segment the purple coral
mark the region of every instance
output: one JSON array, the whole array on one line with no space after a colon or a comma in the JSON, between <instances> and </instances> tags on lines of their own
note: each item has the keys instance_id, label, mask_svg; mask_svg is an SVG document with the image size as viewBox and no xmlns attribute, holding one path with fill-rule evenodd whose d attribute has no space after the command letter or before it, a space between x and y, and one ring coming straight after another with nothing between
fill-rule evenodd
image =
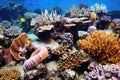
<instances>
[{"instance_id":1,"label":"purple coral","mask_svg":"<svg viewBox=\"0 0 120 80\"><path fill-rule=\"evenodd\" d=\"M3 22L2 20L2 25L7 29L11 27L11 23L9 21L5 20Z\"/></svg>"},{"instance_id":2,"label":"purple coral","mask_svg":"<svg viewBox=\"0 0 120 80\"><path fill-rule=\"evenodd\" d=\"M61 44L64 45L69 46L73 45L73 35L72 34L68 32L69 33L65 33L61 35L60 36L61 40L62 40Z\"/></svg>"},{"instance_id":3,"label":"purple coral","mask_svg":"<svg viewBox=\"0 0 120 80\"><path fill-rule=\"evenodd\" d=\"M18 28L13 26L11 28L5 29L5 35L9 37L15 37L19 35L19 33L20 33Z\"/></svg>"},{"instance_id":4,"label":"purple coral","mask_svg":"<svg viewBox=\"0 0 120 80\"><path fill-rule=\"evenodd\" d=\"M42 75L40 76L44 76L44 75L46 72L46 66L43 64L41 63L33 69L26 72L25 73L24 79L27 80L35 79L36 77Z\"/></svg>"},{"instance_id":5,"label":"purple coral","mask_svg":"<svg viewBox=\"0 0 120 80\"><path fill-rule=\"evenodd\" d=\"M94 26L89 26L88 29L89 30L86 32L91 33L94 31L98 29Z\"/></svg>"},{"instance_id":6,"label":"purple coral","mask_svg":"<svg viewBox=\"0 0 120 80\"><path fill-rule=\"evenodd\" d=\"M111 22L111 17L109 16L102 16L101 19L101 21L110 22Z\"/></svg>"},{"instance_id":7,"label":"purple coral","mask_svg":"<svg viewBox=\"0 0 120 80\"><path fill-rule=\"evenodd\" d=\"M120 79L120 75L118 74L120 74L120 70L118 66L114 64L108 65L109 64L105 65L102 65L100 64L95 67L89 72L85 71L84 73L87 80L91 80L95 79L100 80L109 80L107 79L114 80L119 80Z\"/></svg>"}]
</instances>

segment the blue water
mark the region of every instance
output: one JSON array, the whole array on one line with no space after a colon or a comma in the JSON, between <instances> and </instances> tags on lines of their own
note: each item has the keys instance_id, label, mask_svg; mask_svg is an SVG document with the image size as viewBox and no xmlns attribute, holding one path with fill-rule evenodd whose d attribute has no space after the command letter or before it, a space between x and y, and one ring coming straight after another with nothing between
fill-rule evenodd
<instances>
[{"instance_id":1,"label":"blue water","mask_svg":"<svg viewBox=\"0 0 120 80\"><path fill-rule=\"evenodd\" d=\"M74 5L78 5L79 3L83 3L88 4L88 6L94 5L95 3L104 4L107 6L107 10L109 11L116 10L120 10L120 0L0 0L0 5L10 4L8 3L12 1L13 2L14 2L22 4L28 8L28 9L32 11L37 8L42 9L50 8L55 6L59 6L60 7L64 10L67 10L70 6Z\"/></svg>"}]
</instances>

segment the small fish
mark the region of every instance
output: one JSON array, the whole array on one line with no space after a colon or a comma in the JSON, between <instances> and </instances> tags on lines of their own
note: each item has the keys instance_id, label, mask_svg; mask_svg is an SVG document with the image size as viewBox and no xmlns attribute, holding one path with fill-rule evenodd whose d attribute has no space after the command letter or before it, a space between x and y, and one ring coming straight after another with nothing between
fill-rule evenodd
<instances>
[{"instance_id":1,"label":"small fish","mask_svg":"<svg viewBox=\"0 0 120 80\"><path fill-rule=\"evenodd\" d=\"M20 20L21 23L25 22L27 20L25 18L21 17Z\"/></svg>"}]
</instances>

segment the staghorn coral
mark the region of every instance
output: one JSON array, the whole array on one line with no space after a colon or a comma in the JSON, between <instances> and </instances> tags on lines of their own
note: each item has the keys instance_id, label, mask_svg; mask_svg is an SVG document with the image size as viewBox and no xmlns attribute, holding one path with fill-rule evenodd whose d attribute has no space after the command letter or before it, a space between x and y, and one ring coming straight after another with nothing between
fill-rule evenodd
<instances>
[{"instance_id":1,"label":"staghorn coral","mask_svg":"<svg viewBox=\"0 0 120 80\"><path fill-rule=\"evenodd\" d=\"M21 74L18 70L14 68L9 68L11 69L0 69L0 80L19 80L21 75Z\"/></svg>"},{"instance_id":2,"label":"staghorn coral","mask_svg":"<svg viewBox=\"0 0 120 80\"><path fill-rule=\"evenodd\" d=\"M38 24L40 26L45 25L43 24L47 24L47 25L53 22L58 21L61 17L61 15L57 15L56 11L54 11L49 14L47 9L46 11L45 9L45 12L41 12L43 13L41 15L37 17L32 19L31 24L31 26L35 26L33 25Z\"/></svg>"},{"instance_id":3,"label":"staghorn coral","mask_svg":"<svg viewBox=\"0 0 120 80\"><path fill-rule=\"evenodd\" d=\"M92 68L89 72L85 71L84 74L85 74L85 78L88 80L95 80L93 79L98 80L119 80L120 78L120 69L117 65L113 64L108 64L104 65L98 64L93 64L96 66L92 66ZM92 63L91 62L91 64L92 64Z\"/></svg>"},{"instance_id":4,"label":"staghorn coral","mask_svg":"<svg viewBox=\"0 0 120 80\"><path fill-rule=\"evenodd\" d=\"M86 56L84 56L73 47L71 49L67 48L69 49L62 55L63 56L59 58L61 59L58 61L58 67L56 68L61 69L70 69L80 66L80 64L89 60L89 57L85 55Z\"/></svg>"},{"instance_id":5,"label":"staghorn coral","mask_svg":"<svg viewBox=\"0 0 120 80\"><path fill-rule=\"evenodd\" d=\"M5 34L4 32L5 36L10 37L17 37L20 33L19 29L17 27L13 26L9 27L11 28L5 29Z\"/></svg>"},{"instance_id":6,"label":"staghorn coral","mask_svg":"<svg viewBox=\"0 0 120 80\"><path fill-rule=\"evenodd\" d=\"M18 37L14 39L10 47L10 52L12 55L16 60L20 60L24 58L22 56L26 54L28 50L29 52L33 46L32 44L32 40L28 37L26 33L21 33Z\"/></svg>"},{"instance_id":7,"label":"staghorn coral","mask_svg":"<svg viewBox=\"0 0 120 80\"><path fill-rule=\"evenodd\" d=\"M107 9L106 5L102 4L101 5L97 3L95 4L92 6L91 5L91 10L98 14L98 15L101 14L99 15L106 14L107 13Z\"/></svg>"},{"instance_id":8,"label":"staghorn coral","mask_svg":"<svg viewBox=\"0 0 120 80\"><path fill-rule=\"evenodd\" d=\"M117 35L112 33L110 34L107 33L103 31L98 30L100 31L95 31L87 36L86 37L85 39L81 40L78 41L77 44L79 47L87 53L88 53L93 56L98 57L98 58L100 61L101 62L104 64L109 63L116 63L120 61L120 40L119 40Z\"/></svg>"},{"instance_id":9,"label":"staghorn coral","mask_svg":"<svg viewBox=\"0 0 120 80\"><path fill-rule=\"evenodd\" d=\"M80 8L73 5L73 6L70 7L68 11L65 12L65 16L68 17L77 17L84 16L88 16L89 14L88 10L85 8L81 8L80 10Z\"/></svg>"}]
</instances>

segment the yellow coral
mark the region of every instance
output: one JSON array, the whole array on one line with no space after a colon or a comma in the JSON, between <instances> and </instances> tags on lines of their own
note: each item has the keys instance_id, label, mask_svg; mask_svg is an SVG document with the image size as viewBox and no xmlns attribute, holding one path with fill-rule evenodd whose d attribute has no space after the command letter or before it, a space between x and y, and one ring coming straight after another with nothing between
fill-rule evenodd
<instances>
[{"instance_id":1,"label":"yellow coral","mask_svg":"<svg viewBox=\"0 0 120 80\"><path fill-rule=\"evenodd\" d=\"M18 80L19 79L21 74L17 69L13 68L9 69L0 69L0 80Z\"/></svg>"},{"instance_id":2,"label":"yellow coral","mask_svg":"<svg viewBox=\"0 0 120 80\"><path fill-rule=\"evenodd\" d=\"M100 61L104 64L109 63L116 63L120 61L120 38L119 40L117 35L112 33L110 34L107 33L103 31L98 30L100 31L96 31L91 34L88 35L85 39L81 40L78 41L77 44L79 47L87 53L91 54L93 56L98 57Z\"/></svg>"}]
</instances>

